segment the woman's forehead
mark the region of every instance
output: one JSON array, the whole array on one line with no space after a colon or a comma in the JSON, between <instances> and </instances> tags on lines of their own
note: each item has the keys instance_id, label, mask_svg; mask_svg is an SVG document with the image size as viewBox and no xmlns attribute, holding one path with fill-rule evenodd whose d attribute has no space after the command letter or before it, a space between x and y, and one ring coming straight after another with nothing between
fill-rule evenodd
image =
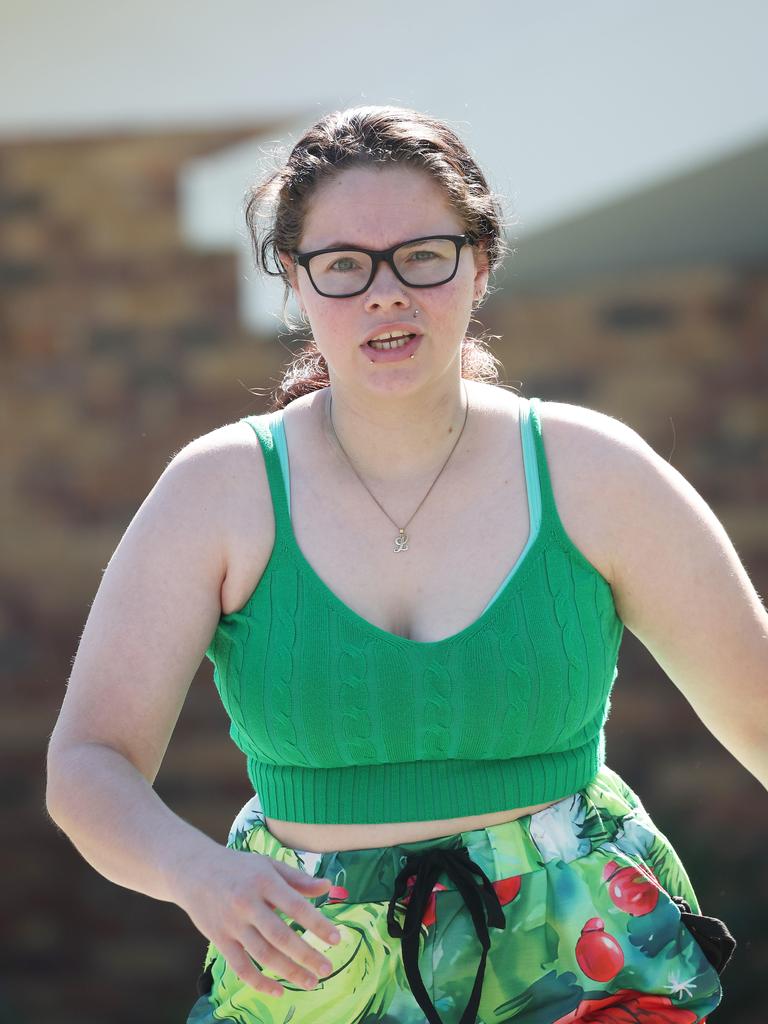
<instances>
[{"instance_id":1,"label":"woman's forehead","mask_svg":"<svg viewBox=\"0 0 768 1024\"><path fill-rule=\"evenodd\" d=\"M438 233L459 233L464 230L460 219L449 203L441 187L425 172L402 166L379 168L349 168L317 187L308 204L302 235L302 248L306 250L329 247L341 243L373 248L385 248L407 239Z\"/></svg>"}]
</instances>

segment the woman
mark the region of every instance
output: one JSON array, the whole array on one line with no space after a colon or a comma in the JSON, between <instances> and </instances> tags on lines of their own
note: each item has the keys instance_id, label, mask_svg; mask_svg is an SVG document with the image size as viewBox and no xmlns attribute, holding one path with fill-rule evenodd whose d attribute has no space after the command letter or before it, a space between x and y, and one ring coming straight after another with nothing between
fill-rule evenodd
<instances>
[{"instance_id":1,"label":"woman","mask_svg":"<svg viewBox=\"0 0 768 1024\"><path fill-rule=\"evenodd\" d=\"M465 330L502 256L500 209L474 159L448 125L408 109L368 107L330 114L304 134L285 165L252 192L246 211L260 267L280 273L312 329L313 344L286 374L271 413L228 424L192 442L170 462L117 546L90 612L48 755L48 811L98 871L119 884L180 905L209 942L189 1022L439 1022L702 1021L721 1002L720 974L735 944L722 921L702 915L684 865L634 793L604 762L604 730L624 624L639 635L715 734L762 782L766 781L763 669L766 613L723 529L701 497L629 427L593 410L520 397L495 384L494 359ZM216 682L256 792L235 821L225 848L173 814L151 788L202 653L214 661ZM256 221L263 200L274 199L273 226L261 240Z\"/></svg>"}]
</instances>

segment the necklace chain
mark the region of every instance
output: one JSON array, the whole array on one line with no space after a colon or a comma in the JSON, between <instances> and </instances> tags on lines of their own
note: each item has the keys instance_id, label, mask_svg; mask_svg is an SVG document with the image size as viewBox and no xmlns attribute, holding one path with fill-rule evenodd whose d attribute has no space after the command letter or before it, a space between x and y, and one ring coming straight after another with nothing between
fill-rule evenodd
<instances>
[{"instance_id":1,"label":"necklace chain","mask_svg":"<svg viewBox=\"0 0 768 1024\"><path fill-rule=\"evenodd\" d=\"M466 385L462 378L463 387L465 398L465 415L461 430L443 465L428 490L412 515L402 527L398 525L386 511L367 486L344 449L333 426L332 411L332 396L329 385L328 390L328 406L327 415L335 440L355 474L378 506L397 528L399 533L394 542L394 553L408 550L409 538L405 531L407 527L423 504L448 463L464 431L468 416L469 403Z\"/></svg>"}]
</instances>

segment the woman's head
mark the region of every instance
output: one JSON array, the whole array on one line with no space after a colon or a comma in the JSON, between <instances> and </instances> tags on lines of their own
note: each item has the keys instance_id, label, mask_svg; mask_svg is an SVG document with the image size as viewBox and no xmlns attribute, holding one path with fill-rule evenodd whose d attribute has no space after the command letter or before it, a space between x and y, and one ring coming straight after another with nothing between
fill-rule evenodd
<instances>
[{"instance_id":1,"label":"woman's head","mask_svg":"<svg viewBox=\"0 0 768 1024\"><path fill-rule=\"evenodd\" d=\"M284 279L286 303L292 289L313 330L314 340L289 369L273 400L276 406L329 383L328 362L341 377L364 355L358 348L374 327L391 322L411 321L417 306L426 341L440 339L439 360L460 359L462 376L478 379L496 379L495 359L478 341L464 337L472 310L483 300L489 275L498 267L505 251L500 207L482 172L457 134L446 123L412 110L395 107L362 107L331 113L312 126L295 145L286 163L247 194L246 216L259 269ZM294 254L340 245L380 250L426 235L467 235L469 243L460 247L455 277L446 284L420 288L400 281L389 266L380 264L367 290L356 296L341 298L318 294L306 267L294 263ZM261 238L256 224L263 201L271 199L271 226ZM398 372L417 373L418 352L414 359L387 364ZM436 258L435 252L403 255L413 263ZM354 262L335 265L349 270Z\"/></svg>"}]
</instances>

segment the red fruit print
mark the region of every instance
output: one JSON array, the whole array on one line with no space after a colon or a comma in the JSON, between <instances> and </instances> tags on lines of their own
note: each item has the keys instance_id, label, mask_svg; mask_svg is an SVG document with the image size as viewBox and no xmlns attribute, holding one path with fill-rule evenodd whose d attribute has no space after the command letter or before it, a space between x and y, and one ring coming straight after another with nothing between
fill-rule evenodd
<instances>
[{"instance_id":1,"label":"red fruit print","mask_svg":"<svg viewBox=\"0 0 768 1024\"><path fill-rule=\"evenodd\" d=\"M517 897L521 887L521 876L512 876L492 883L492 886L496 893L502 906L509 904Z\"/></svg>"},{"instance_id":2,"label":"red fruit print","mask_svg":"<svg viewBox=\"0 0 768 1024\"><path fill-rule=\"evenodd\" d=\"M491 883L497 894L501 905L505 905L513 901L520 891L521 881L520 876L514 876ZM439 883L435 883L424 912L422 919L423 925L428 928L436 922L436 900L435 893L439 891L445 891L447 887ZM416 880L416 875L411 875L407 881L408 889L411 890ZM406 907L409 903L411 896L410 891L400 900Z\"/></svg>"},{"instance_id":3,"label":"red fruit print","mask_svg":"<svg viewBox=\"0 0 768 1024\"><path fill-rule=\"evenodd\" d=\"M349 899L349 892L344 886L333 885L329 888L328 897L328 903L343 902Z\"/></svg>"},{"instance_id":4,"label":"red fruit print","mask_svg":"<svg viewBox=\"0 0 768 1024\"><path fill-rule=\"evenodd\" d=\"M614 904L620 909L633 916L642 916L652 911L657 905L659 894L659 888L655 881L650 881L650 874L635 866L620 868L617 862L612 860L604 867L603 878L608 883L609 894Z\"/></svg>"},{"instance_id":5,"label":"red fruit print","mask_svg":"<svg viewBox=\"0 0 768 1024\"><path fill-rule=\"evenodd\" d=\"M576 1009L554 1021L553 1024L696 1024L697 1014L689 1010L673 1006L669 997L660 995L648 995L632 990L621 990L606 997L595 1000L583 1000ZM705 1017L699 1024L705 1024Z\"/></svg>"},{"instance_id":6,"label":"red fruit print","mask_svg":"<svg viewBox=\"0 0 768 1024\"><path fill-rule=\"evenodd\" d=\"M446 887L440 883L435 883L424 911L422 918L422 924L429 929L436 921L435 905L436 901L435 892L437 891L446 890ZM412 893L411 892L416 880L416 876L414 873L407 880L408 893L402 898L401 902L407 907L410 901Z\"/></svg>"},{"instance_id":7,"label":"red fruit print","mask_svg":"<svg viewBox=\"0 0 768 1024\"><path fill-rule=\"evenodd\" d=\"M575 955L580 968L586 976L595 981L605 982L614 978L624 966L624 954L617 940L604 930L605 926L602 919L596 917L588 920L583 927L575 948Z\"/></svg>"},{"instance_id":8,"label":"red fruit print","mask_svg":"<svg viewBox=\"0 0 768 1024\"><path fill-rule=\"evenodd\" d=\"M642 872L661 890L665 892L667 891L661 884L658 878L650 867L644 861L639 861L635 866L638 870ZM611 865L616 866L616 862L614 861L607 865L603 873L603 877L604 879L612 872ZM704 1024L703 1020L700 1024Z\"/></svg>"}]
</instances>

